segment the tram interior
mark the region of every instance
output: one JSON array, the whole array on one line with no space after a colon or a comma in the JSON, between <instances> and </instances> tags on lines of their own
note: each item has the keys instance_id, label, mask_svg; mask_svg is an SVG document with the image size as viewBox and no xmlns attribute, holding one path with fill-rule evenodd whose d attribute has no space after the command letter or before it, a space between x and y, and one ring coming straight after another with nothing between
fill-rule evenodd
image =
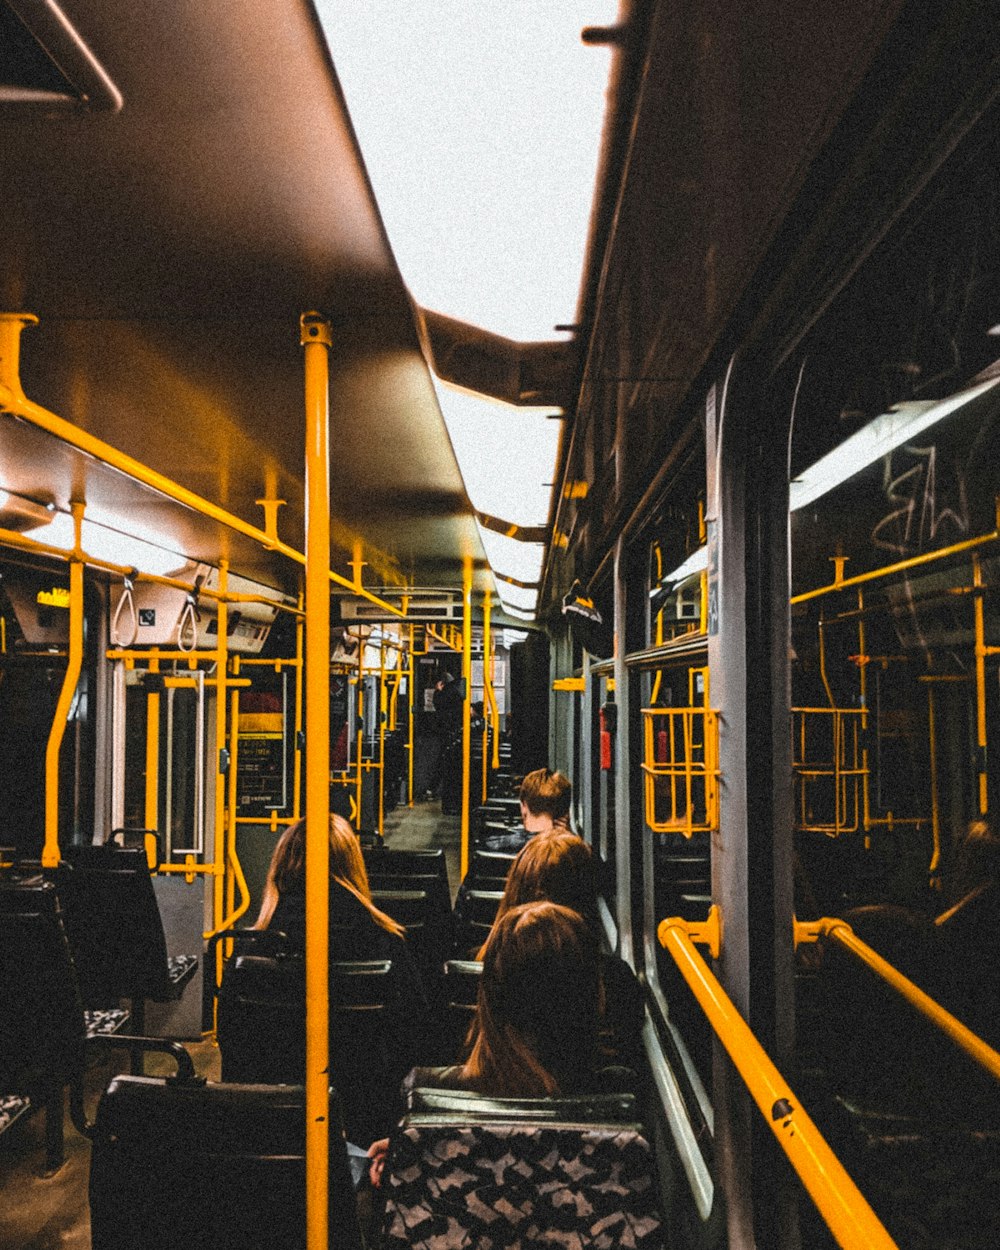
<instances>
[{"instance_id":1,"label":"tram interior","mask_svg":"<svg viewBox=\"0 0 1000 1250\"><path fill-rule=\"evenodd\" d=\"M557 1237L635 1250L985 1250L995 1244L1000 1172L1000 768L1000 492L994 448L1000 417L1000 201L995 4L854 3L805 16L800 6L602 4L603 26L563 5L576 52L600 56L586 105L604 128L592 141L570 303L550 317L534 267L521 300L551 331L514 334L420 302L398 225L399 193L365 127L390 105L397 131L424 88L398 47L412 14L388 22L397 41L383 110L344 13L319 0L116 7L102 0L0 0L0 1234L0 1250L179 1250L179 1246L436 1248L536 1200L539 1143L557 1142ZM407 1041L409 1066L462 1064L484 1003L482 959L518 849L537 834L520 785L541 768L570 782L570 824L596 865L601 977L614 966L638 1005L626 1088L515 1100L445 1087L411 1091L401 1128L392 980L412 960L428 1000ZM331 923L320 991L308 980L334 908L303 885L303 947L262 924L275 849L310 811L348 820L369 894L407 955L355 956L349 926ZM407 1167L408 1134L447 1152L463 1132L520 1155L523 1176L453 1200L454 1228L426 1194L431 1232L393 1195L383 1220L364 1150L391 1130L391 1184L439 1183L425 1156ZM537 57L541 18L522 5L519 31L482 37L495 71L513 47L537 83L570 94L554 50ZM599 1199L572 1175L588 1131L616 1196ZM460 230L458 194L431 254L443 273ZM467 24L450 9L426 17L433 42L458 41ZM505 270L481 248L469 286L502 286ZM572 232L556 193L571 160L545 186L559 243ZM546 130L570 143L570 110L562 99ZM475 48L452 57L453 81L478 64ZM594 1234L592 1202L614 1231Z\"/></svg>"}]
</instances>

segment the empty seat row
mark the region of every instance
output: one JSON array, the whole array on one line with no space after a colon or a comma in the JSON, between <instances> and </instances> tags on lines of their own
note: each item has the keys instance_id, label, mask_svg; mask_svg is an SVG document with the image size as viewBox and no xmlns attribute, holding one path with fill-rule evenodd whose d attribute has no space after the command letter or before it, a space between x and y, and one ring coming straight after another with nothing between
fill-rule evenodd
<instances>
[{"instance_id":1,"label":"empty seat row","mask_svg":"<svg viewBox=\"0 0 1000 1250\"><path fill-rule=\"evenodd\" d=\"M117 1006L85 1012L56 887L37 875L7 877L0 881L0 1089L14 1111L13 1097L46 1109L46 1170L55 1171L63 1162L63 1099L66 1086L70 1087L70 1108L76 1128L85 1133L90 1129L84 1112L82 1086L87 1056L96 1046L165 1051L174 1056L182 1070L194 1074L188 1055L176 1043L122 1034L129 1013Z\"/></svg>"}]
</instances>

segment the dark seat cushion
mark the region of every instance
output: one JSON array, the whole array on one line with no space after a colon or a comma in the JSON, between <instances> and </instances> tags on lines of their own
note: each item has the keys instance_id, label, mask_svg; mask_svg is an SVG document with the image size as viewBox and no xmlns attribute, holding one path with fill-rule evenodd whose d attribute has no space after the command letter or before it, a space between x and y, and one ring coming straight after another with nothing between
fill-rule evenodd
<instances>
[{"instance_id":1,"label":"dark seat cushion","mask_svg":"<svg viewBox=\"0 0 1000 1250\"><path fill-rule=\"evenodd\" d=\"M298 1086L179 1084L160 1079L122 1076L112 1080L98 1107L90 1176L92 1250L204 1250L224 1246L228 1250L305 1250L305 1181L303 1089ZM330 1094L330 1246L359 1250L360 1238L338 1101Z\"/></svg>"}]
</instances>

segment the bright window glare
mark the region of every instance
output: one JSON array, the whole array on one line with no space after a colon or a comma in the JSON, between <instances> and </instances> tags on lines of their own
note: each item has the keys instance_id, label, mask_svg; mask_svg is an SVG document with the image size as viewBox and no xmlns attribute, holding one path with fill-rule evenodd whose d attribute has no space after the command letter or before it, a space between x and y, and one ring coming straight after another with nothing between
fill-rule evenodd
<instances>
[{"instance_id":1,"label":"bright window glare","mask_svg":"<svg viewBox=\"0 0 1000 1250\"><path fill-rule=\"evenodd\" d=\"M534 611L537 604L537 591L524 589L502 581L498 582L502 604L507 611L513 608L525 613Z\"/></svg>"},{"instance_id":2,"label":"bright window glare","mask_svg":"<svg viewBox=\"0 0 1000 1250\"><path fill-rule=\"evenodd\" d=\"M554 325L574 321L593 195L609 65L609 50L581 43L581 28L615 22L617 0L560 0L559 4L525 0L365 0L364 4L315 0L388 235L405 281L419 304L515 339L552 339Z\"/></svg>"},{"instance_id":3,"label":"bright window glare","mask_svg":"<svg viewBox=\"0 0 1000 1250\"><path fill-rule=\"evenodd\" d=\"M166 576L182 570L187 562L184 556L138 538L124 534L83 518L81 540L83 551L93 558L156 576ZM28 532L42 543L69 551L73 547L74 533L72 516L65 513L55 513L51 523Z\"/></svg>"},{"instance_id":4,"label":"bright window glare","mask_svg":"<svg viewBox=\"0 0 1000 1250\"><path fill-rule=\"evenodd\" d=\"M526 583L534 583L540 579L545 549L543 544L520 542L480 527L480 535L489 561L494 570Z\"/></svg>"},{"instance_id":5,"label":"bright window glare","mask_svg":"<svg viewBox=\"0 0 1000 1250\"><path fill-rule=\"evenodd\" d=\"M437 383L438 397L470 500L476 510L519 525L536 526L546 524L558 450L560 421L547 418L553 409L515 407Z\"/></svg>"},{"instance_id":6,"label":"bright window glare","mask_svg":"<svg viewBox=\"0 0 1000 1250\"><path fill-rule=\"evenodd\" d=\"M942 419L996 386L1000 380L993 378L939 401L900 403L887 413L881 414L816 462L790 483L790 511L801 509L848 480L860 471L911 440Z\"/></svg>"}]
</instances>

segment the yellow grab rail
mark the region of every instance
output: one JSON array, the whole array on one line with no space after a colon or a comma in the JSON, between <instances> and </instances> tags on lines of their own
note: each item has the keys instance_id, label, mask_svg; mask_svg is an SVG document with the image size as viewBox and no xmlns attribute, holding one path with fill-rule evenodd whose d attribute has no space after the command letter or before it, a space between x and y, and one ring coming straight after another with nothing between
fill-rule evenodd
<instances>
[{"instance_id":1,"label":"yellow grab rail","mask_svg":"<svg viewBox=\"0 0 1000 1250\"><path fill-rule=\"evenodd\" d=\"M0 411L9 413L53 435L64 443L117 470L134 480L237 533L241 534L301 565L306 564L306 554L279 540L273 528L262 529L247 522L91 434L80 427L28 399L23 391L19 371L20 338L24 327L38 323L37 316L27 313L0 313ZM331 582L382 608L392 615L405 618L408 613L362 587L359 572L354 579L348 579L330 569L328 553L326 574ZM266 501L275 506L265 509L266 527L275 518L277 501Z\"/></svg>"},{"instance_id":2,"label":"yellow grab rail","mask_svg":"<svg viewBox=\"0 0 1000 1250\"><path fill-rule=\"evenodd\" d=\"M928 1019L976 1062L1000 1081L1000 1054L858 937L847 923L840 919L827 917L807 922L795 921L795 940L797 945L802 942L813 942L824 936L836 941L894 989L916 1010Z\"/></svg>"},{"instance_id":3,"label":"yellow grab rail","mask_svg":"<svg viewBox=\"0 0 1000 1250\"><path fill-rule=\"evenodd\" d=\"M679 918L663 919L658 928L658 940L673 958L786 1155L839 1245L846 1250L896 1250L896 1245L727 995L693 943L713 937L718 951L718 908L712 907L708 925L693 925Z\"/></svg>"}]
</instances>

